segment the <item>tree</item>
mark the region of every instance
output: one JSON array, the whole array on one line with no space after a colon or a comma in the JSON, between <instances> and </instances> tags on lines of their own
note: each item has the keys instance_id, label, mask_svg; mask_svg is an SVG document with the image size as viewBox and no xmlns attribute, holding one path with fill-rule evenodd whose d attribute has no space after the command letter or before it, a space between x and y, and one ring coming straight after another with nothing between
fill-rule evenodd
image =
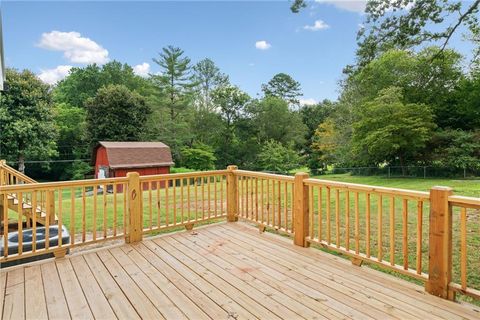
<instances>
[{"instance_id":1,"label":"tree","mask_svg":"<svg viewBox=\"0 0 480 320\"><path fill-rule=\"evenodd\" d=\"M42 160L56 155L56 146L55 139L57 134L53 120L53 112L49 90L49 86L45 84L30 71L24 69L22 72L12 69L6 69L6 85L9 89L0 95L0 149L2 156L8 159L18 161L18 168L20 172L25 172L25 159Z\"/></svg>"},{"instance_id":2,"label":"tree","mask_svg":"<svg viewBox=\"0 0 480 320\"><path fill-rule=\"evenodd\" d=\"M195 141L204 144L213 145L217 136L221 134L222 121L220 116L216 111L216 107L212 100L212 92L220 87L229 85L229 81L228 76L221 72L212 60L206 58L197 63L193 68L193 82L196 86L194 100L195 109L193 117L192 128Z\"/></svg>"},{"instance_id":3,"label":"tree","mask_svg":"<svg viewBox=\"0 0 480 320\"><path fill-rule=\"evenodd\" d=\"M244 164L239 162L243 158L241 151L246 145L250 145L250 138L245 136L240 139L239 135L242 131L239 128L239 124L246 124L241 121L244 115L246 107L250 101L250 97L244 92L237 87L232 85L219 87L212 92L212 101L222 120L221 126L211 128L212 131L216 131L216 136L215 149L218 160L217 165L222 166L233 163Z\"/></svg>"},{"instance_id":4,"label":"tree","mask_svg":"<svg viewBox=\"0 0 480 320\"><path fill-rule=\"evenodd\" d=\"M212 92L212 98L213 102L218 110L220 114L225 121L227 129L231 131L234 121L238 119L243 111L244 112L245 107L250 100L250 97L246 93L242 91L236 86L229 85L227 86L223 86L218 88Z\"/></svg>"},{"instance_id":5,"label":"tree","mask_svg":"<svg viewBox=\"0 0 480 320\"><path fill-rule=\"evenodd\" d=\"M267 97L250 105L248 110L251 115L253 125L257 138L260 143L263 143L270 140L274 140L286 145L292 144L296 146L300 146L304 144L307 130L306 126L302 123L302 119L299 113L290 110L287 102L277 97Z\"/></svg>"},{"instance_id":6,"label":"tree","mask_svg":"<svg viewBox=\"0 0 480 320\"><path fill-rule=\"evenodd\" d=\"M259 162L263 170L278 172L282 173L286 173L291 170L299 167L301 160L300 156L296 152L291 145L286 147L279 142L271 140L264 143L262 147L261 151L258 156Z\"/></svg>"},{"instance_id":7,"label":"tree","mask_svg":"<svg viewBox=\"0 0 480 320\"><path fill-rule=\"evenodd\" d=\"M366 4L364 21L357 35L359 46L357 53L357 66L361 68L386 51L393 49L407 49L435 44L440 46L440 53L447 47L454 35L460 33L466 29L469 33L468 38L478 45L480 41L480 27L478 14L480 5L480 0L467 1L457 0L448 1L416 0L368 0ZM297 13L307 6L305 0L294 0L290 8L292 12ZM478 59L480 52L480 45L473 59ZM345 68L346 73L353 70L350 65Z\"/></svg>"},{"instance_id":8,"label":"tree","mask_svg":"<svg viewBox=\"0 0 480 320\"><path fill-rule=\"evenodd\" d=\"M299 103L298 97L302 96L301 90L300 83L294 80L290 75L283 73L279 73L274 76L267 84L262 84L262 90L266 97L276 97L282 99L286 101L292 105L298 105Z\"/></svg>"},{"instance_id":9,"label":"tree","mask_svg":"<svg viewBox=\"0 0 480 320\"><path fill-rule=\"evenodd\" d=\"M83 108L86 100L95 96L99 88L112 84L124 85L129 89L144 93L148 92L149 81L135 74L132 67L126 64L123 64L117 61L111 61L101 67L95 64L89 65L84 68L80 68L76 67L71 69L68 76L57 84L53 91L54 100L58 103L66 103L73 107L79 107Z\"/></svg>"},{"instance_id":10,"label":"tree","mask_svg":"<svg viewBox=\"0 0 480 320\"><path fill-rule=\"evenodd\" d=\"M229 78L227 74L222 73L212 60L205 58L197 63L193 68L193 73L192 77L193 81L197 87L197 97L196 95L197 105L200 110L206 110L211 111L212 107L211 95L212 91L221 86L225 86L229 84Z\"/></svg>"},{"instance_id":11,"label":"tree","mask_svg":"<svg viewBox=\"0 0 480 320\"><path fill-rule=\"evenodd\" d=\"M86 103L87 111L87 131L89 135L89 140L91 145L95 145L98 141L105 140L130 141L136 141L141 140L145 130L147 118L151 112L144 99L135 91L131 91L123 85L109 85L98 90L94 98L90 98Z\"/></svg>"},{"instance_id":12,"label":"tree","mask_svg":"<svg viewBox=\"0 0 480 320\"><path fill-rule=\"evenodd\" d=\"M304 148L304 153L306 157L306 163L308 167L312 170L316 170L324 167L323 162L320 158L321 154L313 147L314 137L315 132L320 124L325 121L330 114L335 110L335 103L328 100L325 100L317 104L311 105L303 105L299 111L303 123L307 126L307 132L305 136L307 142Z\"/></svg>"},{"instance_id":13,"label":"tree","mask_svg":"<svg viewBox=\"0 0 480 320\"><path fill-rule=\"evenodd\" d=\"M200 170L211 170L215 168L215 161L217 160L211 148L205 145L196 145L192 147L184 147L181 149L182 161L182 165L187 168L191 169Z\"/></svg>"},{"instance_id":14,"label":"tree","mask_svg":"<svg viewBox=\"0 0 480 320\"><path fill-rule=\"evenodd\" d=\"M364 26L358 33L359 47L357 52L358 62L361 67L387 50L394 48L405 49L434 43L440 46L439 54L445 49L451 40L453 35L466 28L470 33L470 38L477 38L480 34L480 25L478 19L478 12L480 4L480 0L469 2L459 0L453 1L407 0L373 0L367 2Z\"/></svg>"},{"instance_id":15,"label":"tree","mask_svg":"<svg viewBox=\"0 0 480 320\"><path fill-rule=\"evenodd\" d=\"M192 81L191 76L190 59L184 56L184 51L177 47L169 46L163 48L158 58L152 60L161 67L160 75L152 75L152 79L158 90L155 112L160 124L157 137L169 143L172 150L174 160L178 161L180 157L180 152L179 147L193 136L189 131L190 123L189 119L192 115L189 109L191 105L193 89L195 85ZM163 112L168 111L168 119Z\"/></svg>"},{"instance_id":16,"label":"tree","mask_svg":"<svg viewBox=\"0 0 480 320\"><path fill-rule=\"evenodd\" d=\"M425 147L431 136L435 126L430 108L422 104L409 103L405 104L402 100L401 88L391 87L381 91L373 101L365 103L359 111L358 121L354 124L352 142L353 150L360 162L366 165L398 162L403 167L408 160L414 159Z\"/></svg>"},{"instance_id":17,"label":"tree","mask_svg":"<svg viewBox=\"0 0 480 320\"><path fill-rule=\"evenodd\" d=\"M161 74L151 76L165 98L166 107L170 110L170 117L173 122L176 119L180 113L186 109L189 103L190 97L194 84L192 84L190 70L190 60L188 57L184 57L184 51L178 47L168 46L163 48L158 59L154 58L153 60L161 69Z\"/></svg>"},{"instance_id":18,"label":"tree","mask_svg":"<svg viewBox=\"0 0 480 320\"><path fill-rule=\"evenodd\" d=\"M359 71L348 76L343 85L341 101L348 104L354 109L378 96L380 91L392 86L401 88L404 101L408 103L422 103L430 106L436 117L440 127L447 127L455 125L455 119L464 106L452 107L456 88L463 77L462 73L461 56L453 50L445 50L442 54L442 59L432 59L438 52L438 48L430 47L424 49L417 53L403 50L391 50L386 52L366 65Z\"/></svg>"},{"instance_id":19,"label":"tree","mask_svg":"<svg viewBox=\"0 0 480 320\"><path fill-rule=\"evenodd\" d=\"M479 170L480 168L480 163L478 160L480 157L480 130L468 131L447 129L445 130L438 130L432 138L431 145L433 146L434 150L431 161L435 164L437 164L444 168L451 169L462 169L467 168Z\"/></svg>"},{"instance_id":20,"label":"tree","mask_svg":"<svg viewBox=\"0 0 480 320\"><path fill-rule=\"evenodd\" d=\"M66 103L59 103L54 106L54 120L58 132L57 147L59 151L58 156L59 159L64 160L89 159L91 155L90 150L86 142L86 109L83 107L75 107L71 106ZM55 162L51 164L50 170L50 175L57 177L61 180L66 180L71 178L74 171L73 166L80 167L76 160L72 162Z\"/></svg>"},{"instance_id":21,"label":"tree","mask_svg":"<svg viewBox=\"0 0 480 320\"><path fill-rule=\"evenodd\" d=\"M336 159L336 152L338 148L338 140L336 136L337 134L335 126L335 123L332 118L327 118L325 121L319 124L315 132L312 143L312 149L317 151L317 156L319 161L321 165L316 168L325 168L329 165L335 163Z\"/></svg>"}]
</instances>

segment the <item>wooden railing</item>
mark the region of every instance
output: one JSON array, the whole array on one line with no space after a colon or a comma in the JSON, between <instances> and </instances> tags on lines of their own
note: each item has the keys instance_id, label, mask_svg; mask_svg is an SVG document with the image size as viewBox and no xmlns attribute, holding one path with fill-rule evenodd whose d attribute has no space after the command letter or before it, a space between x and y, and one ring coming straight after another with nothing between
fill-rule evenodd
<instances>
[{"instance_id":1,"label":"wooden railing","mask_svg":"<svg viewBox=\"0 0 480 320\"><path fill-rule=\"evenodd\" d=\"M480 262L477 254L480 249L480 230L479 226L480 214L480 198L475 198L451 195L450 190L448 197L449 209L447 212L451 225L450 231L448 235L452 245L446 249L450 257L447 265L447 269L452 270L459 270L459 272L454 272L450 271L450 279L447 279L449 290L470 296L480 300Z\"/></svg>"},{"instance_id":2,"label":"wooden railing","mask_svg":"<svg viewBox=\"0 0 480 320\"><path fill-rule=\"evenodd\" d=\"M237 205L238 209L238 216L246 220L257 223L263 228L268 227L289 233L294 233L293 204L293 188L294 178L290 176L277 175L247 171L237 170L234 172L238 182L238 201Z\"/></svg>"},{"instance_id":3,"label":"wooden railing","mask_svg":"<svg viewBox=\"0 0 480 320\"><path fill-rule=\"evenodd\" d=\"M140 176L133 172L122 178L0 186L0 195L5 203L6 197L11 194L22 196L28 193L33 205L42 194L46 199L46 218L56 215L59 233L58 243L35 247L38 226L33 223L33 246L30 251L21 250L17 253L4 252L0 262L46 253L65 254L66 250L82 245L122 238L129 242L141 241L143 236L182 226L190 230L194 224L225 219L231 223L240 219L257 224L262 232L266 228L293 235L294 244L301 246L317 245L350 257L354 264L361 265L364 261L402 274L424 282L427 292L453 300L456 292L480 299L479 287L478 262L468 253L480 250L478 223L473 224L479 216L480 198L454 196L450 188L434 187L428 192L424 192L312 179L305 173L298 173L294 177L240 170L230 165L227 170L147 176ZM70 241L66 243L59 239L65 230L70 233ZM6 222L13 213L3 206L3 218ZM8 244L8 226L3 234L4 245ZM23 223L18 223L18 233L23 234Z\"/></svg>"},{"instance_id":4,"label":"wooden railing","mask_svg":"<svg viewBox=\"0 0 480 320\"><path fill-rule=\"evenodd\" d=\"M424 212L429 205L429 193L423 192L367 186L314 179L306 179L305 183L308 195L309 229L306 237L308 242L319 244L326 248L343 253L354 258L357 263L367 261L396 271L424 281L428 278L424 268L427 256L422 253L428 251L428 224Z\"/></svg>"},{"instance_id":5,"label":"wooden railing","mask_svg":"<svg viewBox=\"0 0 480 320\"><path fill-rule=\"evenodd\" d=\"M25 184L30 183L38 183L35 180L7 165L5 160L0 160L0 186L7 185Z\"/></svg>"}]
</instances>

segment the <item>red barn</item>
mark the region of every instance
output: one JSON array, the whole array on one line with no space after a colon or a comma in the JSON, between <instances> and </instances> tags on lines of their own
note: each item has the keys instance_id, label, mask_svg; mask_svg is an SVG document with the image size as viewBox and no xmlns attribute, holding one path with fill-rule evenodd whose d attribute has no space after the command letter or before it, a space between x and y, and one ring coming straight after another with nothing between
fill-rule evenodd
<instances>
[{"instance_id":1,"label":"red barn","mask_svg":"<svg viewBox=\"0 0 480 320\"><path fill-rule=\"evenodd\" d=\"M95 165L95 178L125 177L128 172L137 172L141 175L168 174L173 163L170 148L162 142L107 142L101 141L94 150L93 155L93 162Z\"/></svg>"}]
</instances>

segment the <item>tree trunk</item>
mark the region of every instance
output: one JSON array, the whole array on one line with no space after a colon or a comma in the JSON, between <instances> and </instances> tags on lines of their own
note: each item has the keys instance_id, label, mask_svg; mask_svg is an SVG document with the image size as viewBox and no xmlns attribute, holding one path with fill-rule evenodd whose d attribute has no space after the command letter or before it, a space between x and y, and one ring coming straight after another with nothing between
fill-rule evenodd
<instances>
[{"instance_id":1,"label":"tree trunk","mask_svg":"<svg viewBox=\"0 0 480 320\"><path fill-rule=\"evenodd\" d=\"M20 173L25 173L25 158L23 154L20 154L18 158L18 171L22 172Z\"/></svg>"}]
</instances>

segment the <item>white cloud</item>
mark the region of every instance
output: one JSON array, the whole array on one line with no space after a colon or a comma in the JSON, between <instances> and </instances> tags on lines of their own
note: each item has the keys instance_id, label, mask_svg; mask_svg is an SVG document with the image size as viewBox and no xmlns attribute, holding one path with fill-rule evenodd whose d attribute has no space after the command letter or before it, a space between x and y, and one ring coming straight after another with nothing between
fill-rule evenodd
<instances>
[{"instance_id":1,"label":"white cloud","mask_svg":"<svg viewBox=\"0 0 480 320\"><path fill-rule=\"evenodd\" d=\"M315 0L315 2L320 3L324 3L332 5L340 9L348 11L360 13L364 13L366 8L367 0ZM406 10L407 11L411 9L415 3L411 2L404 6L400 6L400 9ZM394 10L390 8L386 11L388 12L392 12Z\"/></svg>"},{"instance_id":2,"label":"white cloud","mask_svg":"<svg viewBox=\"0 0 480 320\"><path fill-rule=\"evenodd\" d=\"M137 65L136 64L133 68L134 73L142 77L146 77L149 75L150 71L150 66L148 63L144 62L144 63Z\"/></svg>"},{"instance_id":3,"label":"white cloud","mask_svg":"<svg viewBox=\"0 0 480 320\"><path fill-rule=\"evenodd\" d=\"M313 105L317 104L317 101L315 99L311 98L307 99L300 99L300 101L299 99L300 105Z\"/></svg>"},{"instance_id":4,"label":"white cloud","mask_svg":"<svg viewBox=\"0 0 480 320\"><path fill-rule=\"evenodd\" d=\"M262 41L256 41L255 46L257 49L262 50L268 50L271 46L271 44L264 40L260 40Z\"/></svg>"},{"instance_id":5,"label":"white cloud","mask_svg":"<svg viewBox=\"0 0 480 320\"><path fill-rule=\"evenodd\" d=\"M302 28L306 29L304 30L317 31L330 28L330 26L323 21L321 20L316 20L313 25L306 25Z\"/></svg>"},{"instance_id":6,"label":"white cloud","mask_svg":"<svg viewBox=\"0 0 480 320\"><path fill-rule=\"evenodd\" d=\"M43 82L47 83L52 85L63 79L68 75L70 70L73 67L69 65L60 65L55 68L51 69L42 69L38 76Z\"/></svg>"},{"instance_id":7,"label":"white cloud","mask_svg":"<svg viewBox=\"0 0 480 320\"><path fill-rule=\"evenodd\" d=\"M348 11L362 13L365 11L367 0L314 0L319 3L324 3L333 5L338 8L341 9Z\"/></svg>"},{"instance_id":8,"label":"white cloud","mask_svg":"<svg viewBox=\"0 0 480 320\"><path fill-rule=\"evenodd\" d=\"M105 63L109 60L108 55L108 51L94 41L86 37L82 37L80 33L76 32L70 32L52 31L48 33L43 33L38 46L45 49L56 51L63 51L65 58L74 63L80 63L84 64L97 63L101 64Z\"/></svg>"}]
</instances>

